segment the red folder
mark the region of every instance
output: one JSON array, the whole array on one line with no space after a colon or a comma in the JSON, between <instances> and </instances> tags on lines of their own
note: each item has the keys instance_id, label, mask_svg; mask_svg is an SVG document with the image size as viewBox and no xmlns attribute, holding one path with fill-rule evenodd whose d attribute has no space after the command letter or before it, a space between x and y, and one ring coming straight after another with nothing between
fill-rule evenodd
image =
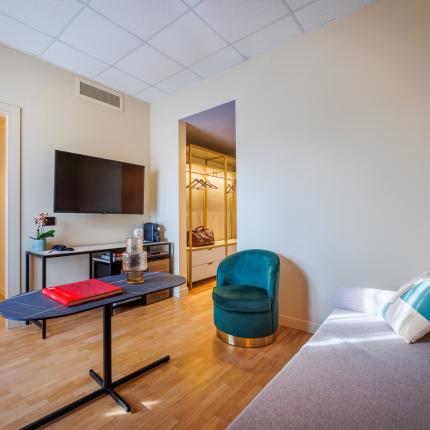
<instances>
[{"instance_id":1,"label":"red folder","mask_svg":"<svg viewBox=\"0 0 430 430\"><path fill-rule=\"evenodd\" d=\"M66 306L73 306L87 302L102 299L122 292L122 288L117 286L94 279L87 280L64 285L51 287L42 289L42 293L48 297Z\"/></svg>"}]
</instances>

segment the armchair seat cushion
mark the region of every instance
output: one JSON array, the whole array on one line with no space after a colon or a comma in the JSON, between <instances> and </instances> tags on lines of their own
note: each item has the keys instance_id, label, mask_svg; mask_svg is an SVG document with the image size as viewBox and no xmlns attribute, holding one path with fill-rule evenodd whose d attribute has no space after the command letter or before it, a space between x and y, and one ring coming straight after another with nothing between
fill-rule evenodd
<instances>
[{"instance_id":1,"label":"armchair seat cushion","mask_svg":"<svg viewBox=\"0 0 430 430\"><path fill-rule=\"evenodd\" d=\"M266 290L256 287L245 285L226 285L213 289L213 299L215 306L216 306L227 311L249 313L266 312L271 311L272 305L272 300L268 295Z\"/></svg>"}]
</instances>

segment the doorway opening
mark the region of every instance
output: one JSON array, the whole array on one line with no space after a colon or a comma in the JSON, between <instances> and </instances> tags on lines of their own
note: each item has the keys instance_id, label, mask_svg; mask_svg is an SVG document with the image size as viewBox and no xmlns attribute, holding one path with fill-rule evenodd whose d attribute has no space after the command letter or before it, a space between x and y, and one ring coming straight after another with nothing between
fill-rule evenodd
<instances>
[{"instance_id":1,"label":"doorway opening","mask_svg":"<svg viewBox=\"0 0 430 430\"><path fill-rule=\"evenodd\" d=\"M219 263L227 256L237 251L237 235L236 196L237 188L235 102L232 101L185 118L180 122L184 123L186 147L185 178L187 266L187 281L189 289L207 284L214 281Z\"/></svg>"},{"instance_id":2,"label":"doorway opening","mask_svg":"<svg viewBox=\"0 0 430 430\"><path fill-rule=\"evenodd\" d=\"M13 296L21 292L21 136L21 112L19 107L0 102L0 185L1 189L0 216L0 276L2 285L1 294L6 298ZM5 326L10 327L22 324L7 320Z\"/></svg>"}]
</instances>

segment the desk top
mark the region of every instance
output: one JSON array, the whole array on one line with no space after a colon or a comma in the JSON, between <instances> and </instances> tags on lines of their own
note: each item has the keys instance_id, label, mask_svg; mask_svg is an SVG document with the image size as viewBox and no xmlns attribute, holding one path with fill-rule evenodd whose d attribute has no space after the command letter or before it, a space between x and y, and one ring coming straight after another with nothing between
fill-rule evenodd
<instances>
[{"instance_id":1,"label":"desk top","mask_svg":"<svg viewBox=\"0 0 430 430\"><path fill-rule=\"evenodd\" d=\"M75 314L98 308L110 304L119 303L134 298L139 298L151 293L179 286L185 283L185 277L162 272L145 272L145 282L141 284L126 284L125 275L119 275L102 278L99 280L123 287L123 293L107 298L90 302L75 306L69 307L64 306L46 296L39 290L14 296L0 303L0 315L7 319L20 321L31 320L51 319Z\"/></svg>"},{"instance_id":2,"label":"desk top","mask_svg":"<svg viewBox=\"0 0 430 430\"><path fill-rule=\"evenodd\" d=\"M123 242L95 245L91 245L72 247L75 249L72 251L54 251L50 250L42 251L26 251L30 254L38 257L42 257L51 258L72 255L87 254L91 252L101 252L127 248L125 241ZM169 244L169 242L144 242L144 246L165 245Z\"/></svg>"}]
</instances>

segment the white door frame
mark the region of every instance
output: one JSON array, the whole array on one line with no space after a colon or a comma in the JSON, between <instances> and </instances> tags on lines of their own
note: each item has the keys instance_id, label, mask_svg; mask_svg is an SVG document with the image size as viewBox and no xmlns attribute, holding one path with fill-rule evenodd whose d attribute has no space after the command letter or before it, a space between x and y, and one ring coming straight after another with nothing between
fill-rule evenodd
<instances>
[{"instance_id":1,"label":"white door frame","mask_svg":"<svg viewBox=\"0 0 430 430\"><path fill-rule=\"evenodd\" d=\"M21 108L0 102L0 115L6 119L5 178L5 252L5 298L21 293L21 123Z\"/></svg>"}]
</instances>

